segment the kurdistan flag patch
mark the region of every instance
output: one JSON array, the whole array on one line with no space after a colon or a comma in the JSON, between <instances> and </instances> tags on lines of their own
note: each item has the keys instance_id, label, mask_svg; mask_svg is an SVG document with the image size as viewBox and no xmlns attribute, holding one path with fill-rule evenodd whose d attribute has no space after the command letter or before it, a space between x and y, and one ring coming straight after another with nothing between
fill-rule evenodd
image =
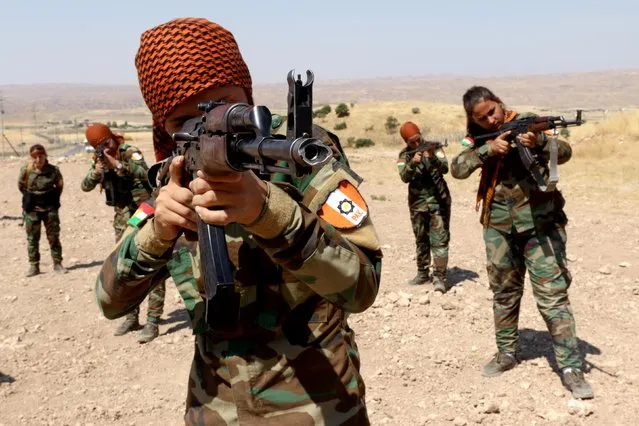
<instances>
[{"instance_id":1,"label":"kurdistan flag patch","mask_svg":"<svg viewBox=\"0 0 639 426\"><path fill-rule=\"evenodd\" d=\"M150 215L154 213L154 208L146 202L142 202L136 211L130 219L129 219L127 223L138 228L140 223L141 223Z\"/></svg>"}]
</instances>

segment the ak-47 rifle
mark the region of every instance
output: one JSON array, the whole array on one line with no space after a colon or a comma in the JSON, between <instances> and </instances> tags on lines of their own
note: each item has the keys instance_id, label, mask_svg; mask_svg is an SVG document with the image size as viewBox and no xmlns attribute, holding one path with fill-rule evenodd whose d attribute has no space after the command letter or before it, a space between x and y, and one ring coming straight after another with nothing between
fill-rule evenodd
<instances>
[{"instance_id":1,"label":"ak-47 rifle","mask_svg":"<svg viewBox=\"0 0 639 426\"><path fill-rule=\"evenodd\" d=\"M439 171L431 167L429 167L427 171L432 178L437 194L436 196L440 204L440 208L444 208L451 203L448 188L443 176ZM443 142L437 141L422 140L418 146L414 149L408 151L404 154L411 156L418 152L433 151L449 146L447 140Z\"/></svg>"},{"instance_id":2,"label":"ak-47 rifle","mask_svg":"<svg viewBox=\"0 0 639 426\"><path fill-rule=\"evenodd\" d=\"M549 116L529 117L511 121L503 124L500 128L498 132L490 133L473 138L475 142L483 142L494 138L508 131L511 132L506 139L512 146L517 148L521 160L524 166L532 175L541 191L545 192L554 191L559 180L557 168L558 147L555 138L550 139L549 177L547 183L544 178L541 168L536 156L529 148L524 146L518 139L519 135L529 132L538 133L552 130L555 135L557 134L557 129L582 125L586 121L581 118L582 114L582 110L577 110L575 120L567 120L562 116Z\"/></svg>"},{"instance_id":3,"label":"ak-47 rifle","mask_svg":"<svg viewBox=\"0 0 639 426\"><path fill-rule=\"evenodd\" d=\"M423 152L427 151L440 149L449 145L446 139L444 142L436 141L431 141L423 140L418 146L418 147L412 150L407 151L406 154L412 155L418 152Z\"/></svg>"},{"instance_id":4,"label":"ak-47 rifle","mask_svg":"<svg viewBox=\"0 0 639 426\"><path fill-rule=\"evenodd\" d=\"M173 156L154 166L149 172L149 182L159 184L163 179L155 180L155 175L166 176L171 159L175 156L184 156L183 185L195 178L197 171L201 170L210 175L217 175L235 171L251 170L263 176L275 173L282 173L299 177L307 174L327 163L333 155L331 149L320 140L312 138L312 94L313 72L307 71L307 82L303 83L299 74L295 81L293 70L288 73L288 108L287 135L272 135L271 130L272 119L270 110L265 106L253 106L241 103L232 104L214 101L199 104L198 108L204 113L201 117L191 119L184 123L181 131L172 135L176 145ZM237 323L239 311L239 296L234 287L234 268L228 256L224 227L206 224L197 217L197 237L190 231L184 231L187 239L198 239L201 261L201 273L204 283L206 298L206 322L213 328L220 330L231 328Z\"/></svg>"}]
</instances>

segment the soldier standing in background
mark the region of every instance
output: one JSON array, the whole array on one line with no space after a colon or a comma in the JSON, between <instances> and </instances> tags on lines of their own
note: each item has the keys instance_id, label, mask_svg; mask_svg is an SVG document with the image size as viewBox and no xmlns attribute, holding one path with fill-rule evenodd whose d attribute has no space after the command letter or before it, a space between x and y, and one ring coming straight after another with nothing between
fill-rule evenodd
<instances>
[{"instance_id":1,"label":"soldier standing in background","mask_svg":"<svg viewBox=\"0 0 639 426\"><path fill-rule=\"evenodd\" d=\"M126 228L127 223L138 209L149 209L143 203L151 198L151 188L148 183L147 177L148 167L140 150L133 146L124 143L123 136L112 133L109 127L99 122L88 126L86 133L86 139L96 151L88 173L81 184L82 191L88 192L92 190L99 184L106 197L106 204L114 207L115 213L113 221L116 244ZM158 322L163 312L165 293L165 282L161 281L149 295L147 322L144 328L138 337L139 343L148 343L159 335ZM118 336L140 328L138 319L140 306L136 306L132 311L128 313L125 320L116 330L114 335Z\"/></svg>"},{"instance_id":2,"label":"soldier standing in background","mask_svg":"<svg viewBox=\"0 0 639 426\"><path fill-rule=\"evenodd\" d=\"M415 238L416 246L417 275L407 283L411 285L421 285L431 280L429 271L432 268L432 278L435 290L443 293L447 291L446 279L448 260L448 251L450 236L449 230L451 206L451 199L448 187L443 177L448 171L448 165L446 157L442 149L436 149L434 145L425 149L416 149L424 142L419 127L411 122L405 122L400 128L400 134L407 145L400 151L397 161L398 171L403 182L408 183L408 201L412 226ZM432 252L432 267L431 266L431 250Z\"/></svg>"},{"instance_id":3,"label":"soldier standing in background","mask_svg":"<svg viewBox=\"0 0 639 426\"><path fill-rule=\"evenodd\" d=\"M54 271L58 273L67 273L62 264L62 249L60 239L60 221L58 212L60 205L60 199L63 189L63 178L58 167L49 163L45 148L39 144L35 144L29 149L30 157L25 165L21 168L18 180L18 187L23 196L22 201L23 217L28 243L29 268L25 276L30 277L40 273L39 264L40 259L39 244L41 233L41 223L44 223L54 265Z\"/></svg>"}]
</instances>

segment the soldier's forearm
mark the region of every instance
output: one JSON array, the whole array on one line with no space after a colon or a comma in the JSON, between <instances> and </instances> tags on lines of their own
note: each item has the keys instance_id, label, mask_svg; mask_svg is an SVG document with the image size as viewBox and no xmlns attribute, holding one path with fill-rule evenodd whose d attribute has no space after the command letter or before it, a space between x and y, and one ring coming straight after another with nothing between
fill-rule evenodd
<instances>
[{"instance_id":1,"label":"soldier's forearm","mask_svg":"<svg viewBox=\"0 0 639 426\"><path fill-rule=\"evenodd\" d=\"M298 279L319 295L351 312L361 312L373 303L377 294L381 267L381 253L375 232L369 219L354 233L348 236L342 234L318 218L315 214L304 210L282 190L276 187L271 187L269 205L261 219L255 224L245 228L254 234L256 241L274 261L286 269Z\"/></svg>"},{"instance_id":2,"label":"soldier's forearm","mask_svg":"<svg viewBox=\"0 0 639 426\"><path fill-rule=\"evenodd\" d=\"M484 145L476 149L467 148L456 156L453 159L451 163L451 173L454 178L459 179L466 179L477 169L481 167L488 156L488 145Z\"/></svg>"},{"instance_id":3,"label":"soldier's forearm","mask_svg":"<svg viewBox=\"0 0 639 426\"><path fill-rule=\"evenodd\" d=\"M83 180L81 184L81 189L85 192L89 192L95 188L99 182L100 178L100 176L96 174L96 172L92 169Z\"/></svg>"},{"instance_id":4,"label":"soldier's forearm","mask_svg":"<svg viewBox=\"0 0 639 426\"><path fill-rule=\"evenodd\" d=\"M166 265L170 255L173 242L166 242L158 241L152 236L152 221L148 221L139 232L130 226L112 252L105 260L96 283L96 296L97 302L105 316L110 319L117 318L124 315L144 300L146 296L156 284L168 278L169 274Z\"/></svg>"}]
</instances>

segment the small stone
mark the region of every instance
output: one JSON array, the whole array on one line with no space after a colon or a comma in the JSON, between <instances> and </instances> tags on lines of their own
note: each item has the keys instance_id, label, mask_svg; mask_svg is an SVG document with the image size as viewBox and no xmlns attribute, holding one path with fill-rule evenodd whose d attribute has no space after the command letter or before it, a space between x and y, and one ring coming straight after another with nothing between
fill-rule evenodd
<instances>
[{"instance_id":1,"label":"small stone","mask_svg":"<svg viewBox=\"0 0 639 426\"><path fill-rule=\"evenodd\" d=\"M618 264L620 265L617 266L624 268L630 267L632 265L628 262L625 261Z\"/></svg>"},{"instance_id":2,"label":"small stone","mask_svg":"<svg viewBox=\"0 0 639 426\"><path fill-rule=\"evenodd\" d=\"M449 302L444 302L441 306L443 310L456 310L457 308L457 306Z\"/></svg>"},{"instance_id":3,"label":"small stone","mask_svg":"<svg viewBox=\"0 0 639 426\"><path fill-rule=\"evenodd\" d=\"M496 414L500 412L500 410L499 406L496 402L492 401L485 405L484 410L483 408L483 413L488 414Z\"/></svg>"},{"instance_id":4,"label":"small stone","mask_svg":"<svg viewBox=\"0 0 639 426\"><path fill-rule=\"evenodd\" d=\"M397 293L398 294L400 298L405 298L409 300L412 300L413 296L412 294L401 291Z\"/></svg>"},{"instance_id":5,"label":"small stone","mask_svg":"<svg viewBox=\"0 0 639 426\"><path fill-rule=\"evenodd\" d=\"M394 303L398 301L400 297L399 296L398 294L394 292L391 292L386 295L385 299L391 303Z\"/></svg>"},{"instance_id":6,"label":"small stone","mask_svg":"<svg viewBox=\"0 0 639 426\"><path fill-rule=\"evenodd\" d=\"M455 418L454 418L453 422L455 426L463 426L467 425L467 421L465 418L461 417L457 417Z\"/></svg>"},{"instance_id":7,"label":"small stone","mask_svg":"<svg viewBox=\"0 0 639 426\"><path fill-rule=\"evenodd\" d=\"M16 296L7 296L6 298L10 304L11 303L12 303L18 300L18 297Z\"/></svg>"},{"instance_id":8,"label":"small stone","mask_svg":"<svg viewBox=\"0 0 639 426\"><path fill-rule=\"evenodd\" d=\"M528 390L531 386L532 385L528 382L522 382L520 385L521 388L525 390Z\"/></svg>"},{"instance_id":9,"label":"small stone","mask_svg":"<svg viewBox=\"0 0 639 426\"><path fill-rule=\"evenodd\" d=\"M398 306L403 307L409 307L410 305L410 300L406 298L401 298L396 302Z\"/></svg>"},{"instance_id":10,"label":"small stone","mask_svg":"<svg viewBox=\"0 0 639 426\"><path fill-rule=\"evenodd\" d=\"M68 302L72 301L71 300L71 297L68 293L65 297L65 301Z\"/></svg>"},{"instance_id":11,"label":"small stone","mask_svg":"<svg viewBox=\"0 0 639 426\"><path fill-rule=\"evenodd\" d=\"M634 296L635 295L639 295L639 288L634 288L632 292Z\"/></svg>"},{"instance_id":12,"label":"small stone","mask_svg":"<svg viewBox=\"0 0 639 426\"><path fill-rule=\"evenodd\" d=\"M564 391L560 389L557 389L553 391L553 395L559 398L566 396Z\"/></svg>"},{"instance_id":13,"label":"small stone","mask_svg":"<svg viewBox=\"0 0 639 426\"><path fill-rule=\"evenodd\" d=\"M383 249L391 249L392 247L392 246L388 244L385 244L380 247Z\"/></svg>"},{"instance_id":14,"label":"small stone","mask_svg":"<svg viewBox=\"0 0 639 426\"><path fill-rule=\"evenodd\" d=\"M418 303L421 305L425 305L430 304L430 299L429 295L423 295L425 296L421 296L418 300Z\"/></svg>"},{"instance_id":15,"label":"small stone","mask_svg":"<svg viewBox=\"0 0 639 426\"><path fill-rule=\"evenodd\" d=\"M565 257L570 261L573 262L577 260L577 256L569 254Z\"/></svg>"},{"instance_id":16,"label":"small stone","mask_svg":"<svg viewBox=\"0 0 639 426\"><path fill-rule=\"evenodd\" d=\"M598 271L600 274L605 275L610 275L611 273L611 271L609 267L607 266L602 266Z\"/></svg>"},{"instance_id":17,"label":"small stone","mask_svg":"<svg viewBox=\"0 0 639 426\"><path fill-rule=\"evenodd\" d=\"M580 417L586 417L594 412L592 404L585 401L572 399L568 403L568 410L569 414L573 415L577 415Z\"/></svg>"}]
</instances>

